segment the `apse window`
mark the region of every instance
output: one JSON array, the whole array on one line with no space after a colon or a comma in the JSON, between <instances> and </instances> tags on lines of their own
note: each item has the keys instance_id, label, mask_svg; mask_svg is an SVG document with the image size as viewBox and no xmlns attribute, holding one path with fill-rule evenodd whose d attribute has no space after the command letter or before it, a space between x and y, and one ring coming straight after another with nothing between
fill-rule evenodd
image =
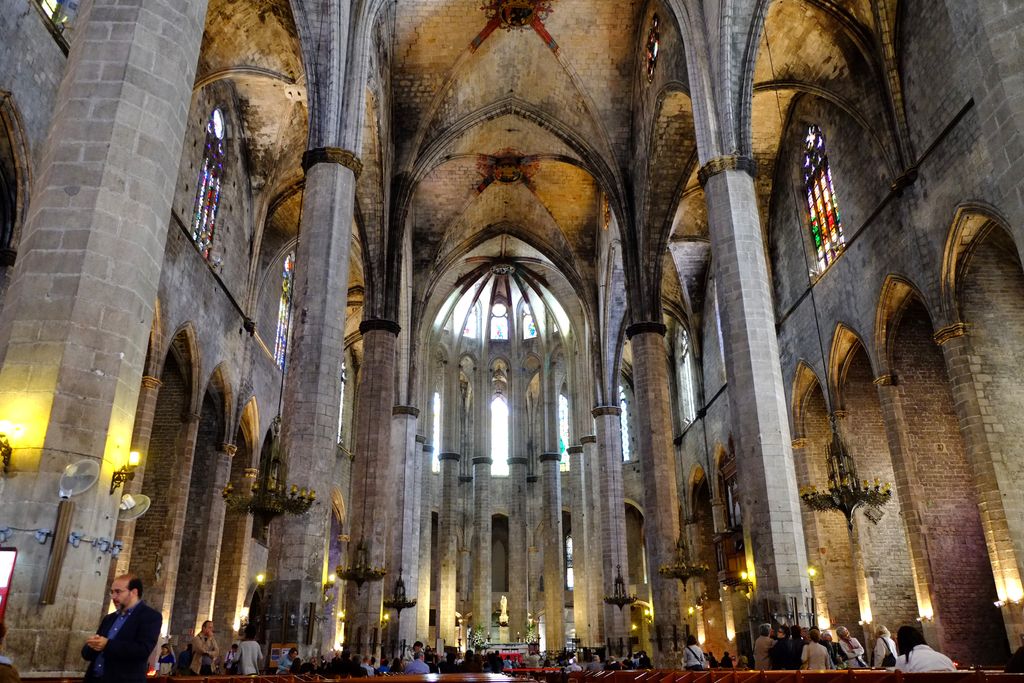
<instances>
[{"instance_id":1,"label":"apse window","mask_svg":"<svg viewBox=\"0 0 1024 683\"><path fill-rule=\"evenodd\" d=\"M682 421L684 426L688 425L696 418L696 404L693 378L692 357L689 336L685 329L679 329L678 348L679 361L678 365L679 399Z\"/></svg>"},{"instance_id":2,"label":"apse window","mask_svg":"<svg viewBox=\"0 0 1024 683\"><path fill-rule=\"evenodd\" d=\"M654 75L656 68L660 50L660 21L659 17L656 13L652 18L647 40L646 51L646 75L648 83L653 82Z\"/></svg>"},{"instance_id":3,"label":"apse window","mask_svg":"<svg viewBox=\"0 0 1024 683\"><path fill-rule=\"evenodd\" d=\"M478 307L474 307L469 313L466 320L463 331L463 337L473 339L477 337L477 329L478 325L479 309Z\"/></svg>"},{"instance_id":4,"label":"apse window","mask_svg":"<svg viewBox=\"0 0 1024 683\"><path fill-rule=\"evenodd\" d=\"M538 335L537 328L531 313L525 313L523 317L523 339L528 340L536 338Z\"/></svg>"},{"instance_id":5,"label":"apse window","mask_svg":"<svg viewBox=\"0 0 1024 683\"><path fill-rule=\"evenodd\" d=\"M508 454L509 450L509 410L507 402L503 396L498 395L493 398L491 404L491 445L492 475L499 476L507 476L509 472Z\"/></svg>"},{"instance_id":6,"label":"apse window","mask_svg":"<svg viewBox=\"0 0 1024 683\"><path fill-rule=\"evenodd\" d=\"M290 326L290 318L293 287L293 279L295 255L293 251L286 256L283 266L281 292L279 303L278 319L275 340L274 358L279 368L284 369Z\"/></svg>"},{"instance_id":7,"label":"apse window","mask_svg":"<svg viewBox=\"0 0 1024 683\"><path fill-rule=\"evenodd\" d=\"M624 389L620 384L619 389L620 427L622 453L622 458L625 463L631 460L630 438L628 420L628 403Z\"/></svg>"},{"instance_id":8,"label":"apse window","mask_svg":"<svg viewBox=\"0 0 1024 683\"><path fill-rule=\"evenodd\" d=\"M804 165L803 169L806 195L809 214L811 238L816 251L817 271L822 272L837 258L845 243L836 195L828 161L825 138L820 128L816 125L810 125L805 140Z\"/></svg>"},{"instance_id":9,"label":"apse window","mask_svg":"<svg viewBox=\"0 0 1024 683\"><path fill-rule=\"evenodd\" d=\"M571 536L566 536L565 541L565 550L566 582L566 590L574 590L574 577L573 554L573 542Z\"/></svg>"},{"instance_id":10,"label":"apse window","mask_svg":"<svg viewBox=\"0 0 1024 683\"><path fill-rule=\"evenodd\" d=\"M560 471L564 472L568 472L570 468L569 463L569 458L567 449L569 441L569 404L568 399L565 394L560 394L558 401L558 426L560 461Z\"/></svg>"},{"instance_id":11,"label":"apse window","mask_svg":"<svg viewBox=\"0 0 1024 683\"><path fill-rule=\"evenodd\" d=\"M493 340L507 341L509 338L509 326L508 311L506 305L502 303L495 303L492 308L491 314L490 339Z\"/></svg>"},{"instance_id":12,"label":"apse window","mask_svg":"<svg viewBox=\"0 0 1024 683\"><path fill-rule=\"evenodd\" d=\"M205 137L205 148L203 162L197 181L197 187L191 231L192 238L203 257L215 265L220 265L220 258L212 256L212 251L221 192L224 156L225 120L221 108L214 108L207 121Z\"/></svg>"}]
</instances>

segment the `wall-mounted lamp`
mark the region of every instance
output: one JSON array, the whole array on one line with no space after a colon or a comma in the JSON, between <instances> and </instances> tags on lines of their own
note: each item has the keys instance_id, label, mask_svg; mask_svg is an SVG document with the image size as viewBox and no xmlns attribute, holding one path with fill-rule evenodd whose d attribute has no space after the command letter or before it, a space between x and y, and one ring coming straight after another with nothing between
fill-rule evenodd
<instances>
[{"instance_id":1,"label":"wall-mounted lamp","mask_svg":"<svg viewBox=\"0 0 1024 683\"><path fill-rule=\"evenodd\" d=\"M323 596L324 602L329 602L334 596L337 578L336 574L331 573L323 584Z\"/></svg>"},{"instance_id":2,"label":"wall-mounted lamp","mask_svg":"<svg viewBox=\"0 0 1024 683\"><path fill-rule=\"evenodd\" d=\"M260 573L255 576L255 581L258 586L264 586L266 579L265 573Z\"/></svg>"},{"instance_id":3,"label":"wall-mounted lamp","mask_svg":"<svg viewBox=\"0 0 1024 683\"><path fill-rule=\"evenodd\" d=\"M811 565L812 566L808 566L807 571L808 576L812 581L816 578L818 574L818 570L815 566Z\"/></svg>"},{"instance_id":4,"label":"wall-mounted lamp","mask_svg":"<svg viewBox=\"0 0 1024 683\"><path fill-rule=\"evenodd\" d=\"M129 454L128 463L117 470L113 472L110 487L111 496L117 488L122 487L125 483L134 479L135 470L140 462L140 453L132 450Z\"/></svg>"}]
</instances>

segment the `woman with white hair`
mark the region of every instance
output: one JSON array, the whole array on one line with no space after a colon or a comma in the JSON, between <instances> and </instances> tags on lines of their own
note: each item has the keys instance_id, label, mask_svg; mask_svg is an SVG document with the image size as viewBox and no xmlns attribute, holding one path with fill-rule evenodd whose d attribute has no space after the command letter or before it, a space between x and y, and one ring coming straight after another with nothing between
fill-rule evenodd
<instances>
[{"instance_id":1,"label":"woman with white hair","mask_svg":"<svg viewBox=\"0 0 1024 683\"><path fill-rule=\"evenodd\" d=\"M836 629L836 633L839 639L839 646L845 662L845 668L849 669L858 668L866 668L868 664L862 659L865 653L865 649L856 638L852 637L849 631L846 627L840 627Z\"/></svg>"},{"instance_id":2,"label":"woman with white hair","mask_svg":"<svg viewBox=\"0 0 1024 683\"><path fill-rule=\"evenodd\" d=\"M880 625L876 630L877 637L875 646L873 651L872 662L873 667L878 668L890 668L895 667L896 661L896 646L891 637L890 632L885 625Z\"/></svg>"}]
</instances>

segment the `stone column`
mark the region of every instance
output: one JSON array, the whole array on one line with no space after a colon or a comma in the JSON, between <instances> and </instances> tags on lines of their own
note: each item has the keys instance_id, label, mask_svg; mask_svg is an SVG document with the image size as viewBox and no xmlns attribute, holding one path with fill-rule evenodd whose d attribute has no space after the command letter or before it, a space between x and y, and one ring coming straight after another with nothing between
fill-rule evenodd
<instances>
[{"instance_id":1,"label":"stone column","mask_svg":"<svg viewBox=\"0 0 1024 683\"><path fill-rule=\"evenodd\" d=\"M914 468L912 457L913 451L907 437L906 421L898 388L894 385L892 376L887 374L875 379L892 460L896 491L899 497L910 554L911 566L919 613L923 618L921 624L927 642L942 643L942 625L933 608L933 581L927 544L928 529L922 506L926 503L918 493L921 489Z\"/></svg>"},{"instance_id":2,"label":"stone column","mask_svg":"<svg viewBox=\"0 0 1024 683\"><path fill-rule=\"evenodd\" d=\"M491 635L492 592L491 541L492 530L491 503L491 471L492 459L488 456L477 456L473 458L474 494L473 523L476 542L472 554L473 593L472 608L474 616L472 622L475 628L483 628L490 643Z\"/></svg>"},{"instance_id":3,"label":"stone column","mask_svg":"<svg viewBox=\"0 0 1024 683\"><path fill-rule=\"evenodd\" d=\"M100 484L75 498L72 528L90 537L114 537L118 495L108 495L111 473L127 462L163 257L167 231L206 8L205 0L96 0L85 4L76 21L75 38L57 95L52 123L36 169L24 230L0 325L0 352L5 354L0 375L0 416L13 424L11 476L0 484L0 518L13 527L36 529L54 526L59 478L66 465L88 458L101 466ZM80 643L93 632L109 601L106 589L110 557L90 549L71 549L64 558L54 607L39 605L52 545L18 540L19 554L5 621L11 629L6 648L23 674L76 674L81 672Z\"/></svg>"},{"instance_id":4,"label":"stone column","mask_svg":"<svg viewBox=\"0 0 1024 683\"><path fill-rule=\"evenodd\" d=\"M589 577L585 567L589 549L587 534L587 509L584 498L586 482L584 470L583 445L574 445L567 448L570 460L569 483L571 526L573 545L573 571L574 577L573 600L573 618L577 637L584 642L590 642L590 617L591 607L588 598Z\"/></svg>"},{"instance_id":5,"label":"stone column","mask_svg":"<svg viewBox=\"0 0 1024 683\"><path fill-rule=\"evenodd\" d=\"M714 158L702 167L698 175L706 196L725 353L729 400L736 447L738 479L745 528L750 533L758 600L780 605L795 597L800 605L809 593L806 557L792 451L785 386L782 379L773 305L753 178L754 161L746 157L726 156Z\"/></svg>"},{"instance_id":6,"label":"stone column","mask_svg":"<svg viewBox=\"0 0 1024 683\"><path fill-rule=\"evenodd\" d=\"M509 631L513 639L525 640L528 627L527 618L529 597L528 590L529 568L528 569L529 547L526 501L528 497L527 478L528 457L516 455L509 458L510 480L508 560L509 564Z\"/></svg>"},{"instance_id":7,"label":"stone column","mask_svg":"<svg viewBox=\"0 0 1024 683\"><path fill-rule=\"evenodd\" d=\"M417 435L415 440L420 448L420 493L419 504L420 526L418 549L418 579L415 585L417 604L416 609L416 625L414 642L418 639L426 643L428 639L432 586L431 582L433 561L432 552L432 502L434 498L434 477L432 471L433 445L426 443L425 436ZM406 586L412 586L411 582Z\"/></svg>"},{"instance_id":8,"label":"stone column","mask_svg":"<svg viewBox=\"0 0 1024 683\"><path fill-rule=\"evenodd\" d=\"M157 399L161 382L160 378L144 375L140 389L130 450L140 452L140 465L136 468L134 480L124 485L124 493L139 494L142 490L149 447L151 437ZM118 522L114 538L122 540L124 545L117 559L115 573L120 576L128 571L134 542L135 521Z\"/></svg>"},{"instance_id":9,"label":"stone column","mask_svg":"<svg viewBox=\"0 0 1024 683\"><path fill-rule=\"evenodd\" d=\"M809 566L814 566L820 570L824 568L824 563L821 551L824 545L822 541L823 535L820 529L819 515L809 511L802 517L808 562ZM831 624L828 583L824 576L817 576L810 581L812 594L815 600L816 617L822 617ZM811 455L806 452L809 441L805 438L801 437L792 440L791 445L794 456L796 467L800 470L802 478L809 482L813 479L809 474L808 459Z\"/></svg>"},{"instance_id":10,"label":"stone column","mask_svg":"<svg viewBox=\"0 0 1024 683\"><path fill-rule=\"evenodd\" d=\"M620 571L628 590L630 583L628 559L626 553L626 531L624 494L622 472L622 450L620 416L622 410L617 406L598 406L591 411L596 423L601 512L602 585L602 596L613 594L615 577ZM604 634L608 652L617 655L624 654L629 633L629 620L624 611L615 606L604 604Z\"/></svg>"},{"instance_id":11,"label":"stone column","mask_svg":"<svg viewBox=\"0 0 1024 683\"><path fill-rule=\"evenodd\" d=\"M1021 565L1018 554L1024 541L1019 486L1006 463L1008 454L1019 449L1017 435L991 429L981 401L989 402L975 382L969 336L965 323L957 323L939 330L934 337L943 351L955 407L969 462L972 466L979 509L998 597L1003 604L1001 610L1012 651L1024 636L1024 612L1012 600L1020 601L1024 596Z\"/></svg>"},{"instance_id":12,"label":"stone column","mask_svg":"<svg viewBox=\"0 0 1024 683\"><path fill-rule=\"evenodd\" d=\"M587 602L590 612L589 618L590 626L586 645L597 645L604 642L604 609L602 608L604 591L602 549L607 540L602 532L602 523L606 501L601 497L600 466L596 435L585 435L580 439L583 450L584 487L585 529L587 540L587 550L584 569L587 575Z\"/></svg>"},{"instance_id":13,"label":"stone column","mask_svg":"<svg viewBox=\"0 0 1024 683\"><path fill-rule=\"evenodd\" d=\"M212 499L208 501L207 524L202 540L205 548L204 555L210 560L203 565L201 585L193 588L199 591L199 598L197 614L197 627L201 626L202 621L214 618L214 600L221 560L221 545L226 509L224 500L219 494L227 484L230 478L232 459L237 450L236 444L222 443L216 454L217 463L214 472L214 481L211 487L213 494ZM226 622L227 630L219 633L231 633L231 619Z\"/></svg>"},{"instance_id":14,"label":"stone column","mask_svg":"<svg viewBox=\"0 0 1024 683\"><path fill-rule=\"evenodd\" d=\"M394 490L394 465L391 461L392 422L379 416L391 414L394 405L397 338L400 330L397 323L388 320L368 319L359 324L364 344L364 357L357 389L352 474L352 533L346 565L352 565L360 543L364 544L369 567L384 567L388 556L387 541L390 527L401 519L395 511ZM376 656L381 642L382 599L385 593L385 583L392 585L396 578L392 572L382 581L365 582L361 587L350 581L345 584L346 625L346 640L357 652Z\"/></svg>"},{"instance_id":15,"label":"stone column","mask_svg":"<svg viewBox=\"0 0 1024 683\"><path fill-rule=\"evenodd\" d=\"M392 597L397 580L401 576L409 598L415 598L419 574L418 557L421 492L420 481L422 457L416 434L419 410L410 406L394 406L392 410L392 431L391 450L393 467L393 490L398 495L392 502L396 515L388 531L388 574L384 581L384 598ZM385 612L391 616L384 642L386 646L381 657L392 658L399 655L398 649L403 641L411 648L416 636L416 609L407 609L399 612L385 608Z\"/></svg>"},{"instance_id":16,"label":"stone column","mask_svg":"<svg viewBox=\"0 0 1024 683\"><path fill-rule=\"evenodd\" d=\"M287 376L285 380L281 436L289 484L325 493L334 468L337 451L337 421L340 410L341 368L344 357L344 336L349 255L355 179L360 167L352 155L342 155L332 148L316 148L304 153L305 184L299 242L297 247L291 336L287 353ZM268 594L273 612L295 614L294 626L286 619L282 640L299 642L301 657L309 657L309 647L322 639L303 627L303 619L320 611L327 572L325 565L330 505L314 505L306 515L278 517L273 523L273 537L280 540L270 549Z\"/></svg>"},{"instance_id":17,"label":"stone column","mask_svg":"<svg viewBox=\"0 0 1024 683\"><path fill-rule=\"evenodd\" d=\"M249 570L252 527L252 517L244 513L227 511L224 520L220 552L221 561L218 569L217 584L214 601L215 632L223 635L233 631L235 622L240 619L242 609L245 605L246 593L252 579ZM232 467L234 475L230 478L236 491L246 490L253 480L245 475L255 476L256 469L241 468L237 462L233 462ZM231 449L226 448L231 444L225 444L226 452ZM233 461L236 455L232 452L231 457Z\"/></svg>"},{"instance_id":18,"label":"stone column","mask_svg":"<svg viewBox=\"0 0 1024 683\"><path fill-rule=\"evenodd\" d=\"M438 551L440 556L439 597L439 605L436 623L439 637L444 640L445 644L454 646L457 641L455 614L457 610L456 582L458 559L457 536L457 505L459 489L459 472L460 454L452 452L440 453L441 479L441 487L438 538Z\"/></svg>"},{"instance_id":19,"label":"stone column","mask_svg":"<svg viewBox=\"0 0 1024 683\"><path fill-rule=\"evenodd\" d=\"M683 619L679 581L658 574L658 567L672 561L680 532L680 511L673 439L667 356L664 340L665 326L657 321L633 324L626 331L633 349L634 391L637 403L637 442L645 488L645 536L654 614L651 653L656 665L672 664L679 658L674 654L678 637L673 642L673 630Z\"/></svg>"},{"instance_id":20,"label":"stone column","mask_svg":"<svg viewBox=\"0 0 1024 683\"><path fill-rule=\"evenodd\" d=\"M562 507L560 465L561 455L557 452L547 452L540 455L542 494L541 506L543 518L544 538L543 564L545 619L545 638L547 650L561 650L565 645L564 604L564 581Z\"/></svg>"}]
</instances>

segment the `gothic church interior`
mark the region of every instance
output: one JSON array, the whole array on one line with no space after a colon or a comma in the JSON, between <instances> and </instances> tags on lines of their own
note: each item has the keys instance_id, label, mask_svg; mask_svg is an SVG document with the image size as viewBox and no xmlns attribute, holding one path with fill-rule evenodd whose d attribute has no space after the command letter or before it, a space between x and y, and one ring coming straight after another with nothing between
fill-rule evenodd
<instances>
[{"instance_id":1,"label":"gothic church interior","mask_svg":"<svg viewBox=\"0 0 1024 683\"><path fill-rule=\"evenodd\" d=\"M5 617L7 648L24 675L82 672L79 648L107 608L110 577L130 571L144 581L146 602L164 614L164 638L182 644L209 618L223 644L252 622L264 643L296 643L305 658L342 648L385 655L416 640L453 646L532 642L549 651L591 646L613 655L644 648L658 664L678 667L686 634L713 652L748 652L760 622L846 627L869 643L877 626L920 625L930 643L962 664L999 664L1024 641L1024 394L1020 386L1024 325L1024 52L1024 14L1010 3L951 0L30 0L0 0L0 531L0 545L18 550ZM85 490L66 489L69 465L98 475Z\"/></svg>"}]
</instances>

